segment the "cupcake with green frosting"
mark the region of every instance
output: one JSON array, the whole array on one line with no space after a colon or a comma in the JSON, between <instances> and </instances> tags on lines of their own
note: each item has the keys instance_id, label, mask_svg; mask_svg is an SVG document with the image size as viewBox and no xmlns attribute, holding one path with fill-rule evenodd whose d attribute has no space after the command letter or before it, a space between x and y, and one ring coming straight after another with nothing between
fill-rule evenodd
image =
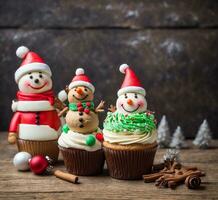
<instances>
[{"instance_id":1,"label":"cupcake with green frosting","mask_svg":"<svg viewBox=\"0 0 218 200\"><path fill-rule=\"evenodd\" d=\"M125 78L120 90L118 92L118 98L116 104L116 108L111 106L104 122L104 130L103 128L104 141L103 145L107 164L111 177L119 179L141 179L143 174L149 173L152 167L157 147L156 138L157 140L156 124L153 112L147 111L147 103L145 97L145 91L133 70L128 65L124 64L120 66L120 71L125 74Z\"/></svg>"}]
</instances>

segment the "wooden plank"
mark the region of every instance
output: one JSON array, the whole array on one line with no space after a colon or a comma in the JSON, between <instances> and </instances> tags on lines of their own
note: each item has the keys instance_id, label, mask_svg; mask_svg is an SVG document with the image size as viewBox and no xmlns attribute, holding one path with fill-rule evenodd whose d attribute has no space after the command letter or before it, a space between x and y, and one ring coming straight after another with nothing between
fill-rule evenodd
<instances>
[{"instance_id":1,"label":"wooden plank","mask_svg":"<svg viewBox=\"0 0 218 200\"><path fill-rule=\"evenodd\" d=\"M184 185L180 186L175 190L165 189L157 189L153 183L147 184L143 183L143 181L125 181L113 179L109 177L106 170L103 175L94 177L80 177L80 184L76 185L65 182L52 176L36 176L29 172L18 172L13 166L11 160L16 152L15 146L7 144L6 137L6 133L1 133L0 136L1 157L0 164L0 175L1 179L0 184L0 199L33 199L64 199L68 198L85 199L143 199L147 198L154 199L169 199L169 198L178 200L199 199L217 199L218 175L217 171L218 163L217 159L218 147L218 141L214 141L214 147L213 151L209 150L200 151L191 149L189 150L181 150L181 158L185 161L184 163L197 166L205 171L207 175L202 178L202 188L199 190L188 190ZM156 158L156 162L161 158L165 150L159 148ZM62 170L65 170L61 157L59 163L55 167ZM6 152L1 150L6 149Z\"/></svg>"},{"instance_id":2,"label":"wooden plank","mask_svg":"<svg viewBox=\"0 0 218 200\"><path fill-rule=\"evenodd\" d=\"M124 192L126 188L133 186L132 190L138 191L142 190L146 193L150 189L155 188L154 183L148 184L143 183L143 181L127 181L117 180L110 178L107 171L102 175L94 177L80 177L80 183L82 184L76 185L70 184L54 177L55 176L36 176L29 172L17 172L11 162L1 162L1 174L0 193L4 192L9 193L10 191L17 192L54 192L56 191L65 192L73 190L74 191L83 191L92 192L90 191L96 192L106 190L110 191L111 189L115 193L120 191ZM205 171L207 175L202 178L204 185L208 190L212 190L215 186L218 187L218 178L217 169L218 165L217 163L207 164L192 163L188 165L194 165ZM62 165L56 166L56 169L66 170L62 162ZM205 163L207 160L205 157ZM188 164L185 161L184 164ZM192 153L190 149L190 154ZM181 185L181 189L183 188ZM7 186L10 185L10 187ZM165 192L168 193L168 191Z\"/></svg>"},{"instance_id":3,"label":"wooden plank","mask_svg":"<svg viewBox=\"0 0 218 200\"><path fill-rule=\"evenodd\" d=\"M68 192L40 193L12 193L0 194L0 198L3 199L22 199L26 200L33 199L40 199L47 200L56 199L63 200L72 198L81 199L88 199L92 200L101 199L109 199L107 200L115 199L119 199L123 200L132 199L136 198L137 200L152 199L163 200L167 200L171 198L175 200L190 200L188 199L203 200L207 199L210 200L216 200L217 196L213 194L209 193L207 194L203 194L199 191L199 195L195 195L194 196L193 191L188 194L184 193L185 190L177 190L177 192L173 191L172 190L170 194L162 194L164 190L165 189L160 189L161 192L157 194L157 189L149 193L145 193L141 192L141 193L137 195L134 191L130 194L122 193L118 193L112 194L112 192L107 193L103 192L99 193L95 193L95 196L91 196L89 193L83 192Z\"/></svg>"},{"instance_id":4,"label":"wooden plank","mask_svg":"<svg viewBox=\"0 0 218 200\"><path fill-rule=\"evenodd\" d=\"M106 100L106 107L110 104L116 102L116 93L120 86L124 76L118 70L119 65L123 63L127 63L133 67L145 87L147 93L148 109L156 111L158 121L163 114L167 114L172 131L180 124L183 129L186 137L194 137L200 124L204 118L208 118L214 137L218 137L218 125L216 116L218 112L218 84L217 80L218 62L218 48L218 30L162 30L133 31L127 30L24 30L8 29L0 31L0 61L1 59L0 83L1 87L0 94L3 97L0 102L0 107L1 113L4 113L4 119L0 124L0 130L7 130L11 112L10 106L11 100L15 98L17 87L14 81L13 74L19 65L20 61L15 55L16 48L20 45L24 44L34 51L38 52L46 61L50 66L53 73L54 87L57 92L70 82L75 72L76 67L80 66L84 67L96 87L96 103L102 99ZM101 126L106 113L101 115Z\"/></svg>"},{"instance_id":5,"label":"wooden plank","mask_svg":"<svg viewBox=\"0 0 218 200\"><path fill-rule=\"evenodd\" d=\"M79 28L108 27L131 28L133 29L138 28L180 27L217 27L218 23L217 19L218 15L218 5L217 1L211 0L206 1L202 0L183 0L179 1L169 0L162 1L162 0L153 1L147 0L139 0L135 1L127 0L123 1L109 0L98 1L92 0L87 1L83 0L64 0L60 1L56 0L39 0L35 1L23 0L17 1L16 3L12 0L0 0L0 26L5 27L23 27L28 28L32 27L37 28Z\"/></svg>"}]
</instances>

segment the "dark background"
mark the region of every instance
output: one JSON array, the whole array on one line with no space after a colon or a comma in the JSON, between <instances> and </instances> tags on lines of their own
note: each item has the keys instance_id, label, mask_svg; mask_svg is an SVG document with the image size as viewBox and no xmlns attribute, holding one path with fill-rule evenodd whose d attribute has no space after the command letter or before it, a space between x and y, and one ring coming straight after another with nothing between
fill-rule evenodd
<instances>
[{"instance_id":1,"label":"dark background","mask_svg":"<svg viewBox=\"0 0 218 200\"><path fill-rule=\"evenodd\" d=\"M106 100L108 104L115 103L117 91L121 85L124 76L117 70L120 64L127 63L135 69L147 92L148 109L156 111L158 122L162 115L166 113L172 132L179 124L188 138L193 137L204 118L207 118L214 136L218 137L218 54L218 0L165 0L152 0L148 1L128 0L119 1L115 0L88 1L82 0L75 1L65 0L39 0L35 1L25 0L0 0L0 107L0 130L7 130L12 113L10 108L11 100L15 97L17 86L14 80L14 74L21 61L16 57L15 52L18 46L25 45L43 57L52 70L55 90L57 92L70 82L77 66L84 67L96 87L96 103L102 99ZM102 119L106 116L103 114Z\"/></svg>"}]
</instances>

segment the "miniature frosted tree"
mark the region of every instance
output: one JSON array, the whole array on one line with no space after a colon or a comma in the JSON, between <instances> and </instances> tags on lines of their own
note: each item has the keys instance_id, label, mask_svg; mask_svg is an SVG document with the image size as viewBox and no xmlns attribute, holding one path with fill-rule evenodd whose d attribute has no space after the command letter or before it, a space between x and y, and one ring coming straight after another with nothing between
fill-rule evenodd
<instances>
[{"instance_id":1,"label":"miniature frosted tree","mask_svg":"<svg viewBox=\"0 0 218 200\"><path fill-rule=\"evenodd\" d=\"M193 144L199 147L200 148L204 149L209 147L212 137L212 134L209 127L207 120L205 119L201 125L200 126L197 134L193 142Z\"/></svg>"},{"instance_id":2,"label":"miniature frosted tree","mask_svg":"<svg viewBox=\"0 0 218 200\"><path fill-rule=\"evenodd\" d=\"M185 138L182 131L180 126L178 126L175 131L173 135L172 142L171 140L170 147L173 148L179 149L183 148L186 148L187 146L187 144L185 142Z\"/></svg>"},{"instance_id":3,"label":"miniature frosted tree","mask_svg":"<svg viewBox=\"0 0 218 200\"><path fill-rule=\"evenodd\" d=\"M159 145L160 148L165 148L169 147L169 146L171 139L170 132L167 120L166 121L166 117L165 114L162 118L160 123L158 127L157 134L158 132L157 137L157 141Z\"/></svg>"},{"instance_id":4,"label":"miniature frosted tree","mask_svg":"<svg viewBox=\"0 0 218 200\"><path fill-rule=\"evenodd\" d=\"M180 156L179 152L180 154L179 150L171 149L167 149L166 152L163 157L163 161L169 161L167 160L172 161L180 162Z\"/></svg>"}]
</instances>

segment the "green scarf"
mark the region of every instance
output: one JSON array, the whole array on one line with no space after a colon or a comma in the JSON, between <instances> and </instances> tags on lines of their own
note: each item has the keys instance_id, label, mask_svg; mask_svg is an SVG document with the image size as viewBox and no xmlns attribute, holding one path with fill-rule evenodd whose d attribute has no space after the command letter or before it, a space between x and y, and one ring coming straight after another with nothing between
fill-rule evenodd
<instances>
[{"instance_id":1,"label":"green scarf","mask_svg":"<svg viewBox=\"0 0 218 200\"><path fill-rule=\"evenodd\" d=\"M81 107L84 109L88 109L92 111L94 111L94 102L92 101L88 102L84 102L76 103L69 103L69 105L68 106L71 111L78 111L78 108Z\"/></svg>"},{"instance_id":2,"label":"green scarf","mask_svg":"<svg viewBox=\"0 0 218 200\"><path fill-rule=\"evenodd\" d=\"M134 134L138 134L149 133L156 129L155 120L155 118L153 114L149 113L135 113L127 115L115 112L115 113L108 112L107 117L104 122L104 129L115 132L119 133L120 132L128 132Z\"/></svg>"}]
</instances>

